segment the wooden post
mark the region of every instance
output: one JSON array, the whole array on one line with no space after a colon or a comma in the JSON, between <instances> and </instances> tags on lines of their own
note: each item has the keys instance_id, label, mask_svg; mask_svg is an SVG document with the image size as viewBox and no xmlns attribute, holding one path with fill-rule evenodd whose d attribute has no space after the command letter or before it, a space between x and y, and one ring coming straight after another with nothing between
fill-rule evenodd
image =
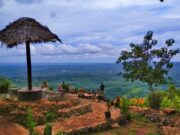
<instances>
[{"instance_id":1,"label":"wooden post","mask_svg":"<svg viewBox=\"0 0 180 135\"><path fill-rule=\"evenodd\" d=\"M26 51L27 65L27 76L28 86L28 90L32 90L32 74L31 61L31 56L30 47L30 43L28 42L26 42Z\"/></svg>"}]
</instances>

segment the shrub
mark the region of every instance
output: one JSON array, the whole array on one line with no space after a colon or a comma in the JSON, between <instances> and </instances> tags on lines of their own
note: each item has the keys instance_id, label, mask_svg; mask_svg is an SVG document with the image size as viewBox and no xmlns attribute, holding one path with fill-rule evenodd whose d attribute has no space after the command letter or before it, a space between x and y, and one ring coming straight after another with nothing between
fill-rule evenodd
<instances>
[{"instance_id":1,"label":"shrub","mask_svg":"<svg viewBox=\"0 0 180 135\"><path fill-rule=\"evenodd\" d=\"M52 135L52 125L47 124L44 130L44 135Z\"/></svg>"},{"instance_id":2,"label":"shrub","mask_svg":"<svg viewBox=\"0 0 180 135\"><path fill-rule=\"evenodd\" d=\"M70 84L67 84L63 83L62 86L63 89L68 92L70 91Z\"/></svg>"},{"instance_id":3,"label":"shrub","mask_svg":"<svg viewBox=\"0 0 180 135\"><path fill-rule=\"evenodd\" d=\"M177 89L176 88L172 83L169 87L168 91L165 93L167 93L165 97L164 95L161 105L161 107L165 108L164 107L172 108L177 110L180 111L180 106L179 102L180 104L180 99L179 90Z\"/></svg>"},{"instance_id":4,"label":"shrub","mask_svg":"<svg viewBox=\"0 0 180 135\"><path fill-rule=\"evenodd\" d=\"M161 92L157 91L155 92L149 93L148 98L149 107L153 109L157 109L156 110L160 109L161 104L163 99L163 94Z\"/></svg>"},{"instance_id":5,"label":"shrub","mask_svg":"<svg viewBox=\"0 0 180 135\"><path fill-rule=\"evenodd\" d=\"M46 115L46 126L44 130L44 135L52 135L52 125L48 123L51 122L56 118L56 115L55 114L51 112L47 112Z\"/></svg>"},{"instance_id":6,"label":"shrub","mask_svg":"<svg viewBox=\"0 0 180 135\"><path fill-rule=\"evenodd\" d=\"M129 102L127 98L123 97L124 98L121 98L120 104L119 108L120 106L121 112L124 116L128 115L129 111Z\"/></svg>"},{"instance_id":7,"label":"shrub","mask_svg":"<svg viewBox=\"0 0 180 135\"><path fill-rule=\"evenodd\" d=\"M8 79L4 78L0 78L0 93L7 93L10 86L10 81Z\"/></svg>"},{"instance_id":8,"label":"shrub","mask_svg":"<svg viewBox=\"0 0 180 135\"><path fill-rule=\"evenodd\" d=\"M27 119L27 126L29 131L29 135L38 135L40 134L36 132L35 133L34 128L36 124L34 120L32 111L29 107L27 110L28 114Z\"/></svg>"},{"instance_id":9,"label":"shrub","mask_svg":"<svg viewBox=\"0 0 180 135\"><path fill-rule=\"evenodd\" d=\"M141 115L138 113L131 112L131 116L133 120L138 121L145 122L146 123L150 122L147 118L142 115Z\"/></svg>"},{"instance_id":10,"label":"shrub","mask_svg":"<svg viewBox=\"0 0 180 135\"><path fill-rule=\"evenodd\" d=\"M46 115L46 123L52 122L56 117L56 114L55 114L51 112L47 112Z\"/></svg>"},{"instance_id":11,"label":"shrub","mask_svg":"<svg viewBox=\"0 0 180 135\"><path fill-rule=\"evenodd\" d=\"M123 116L120 118L118 123L121 125L124 125L128 123L129 120L130 122L131 118L129 111L129 106L130 104L127 98L123 97L124 98L121 98L120 102L120 106L119 107L121 110L121 112Z\"/></svg>"},{"instance_id":12,"label":"shrub","mask_svg":"<svg viewBox=\"0 0 180 135\"><path fill-rule=\"evenodd\" d=\"M63 135L63 132L59 132L55 135Z\"/></svg>"},{"instance_id":13,"label":"shrub","mask_svg":"<svg viewBox=\"0 0 180 135\"><path fill-rule=\"evenodd\" d=\"M168 93L168 99L173 100L174 97L176 93L176 88L174 84L170 84L169 86Z\"/></svg>"}]
</instances>

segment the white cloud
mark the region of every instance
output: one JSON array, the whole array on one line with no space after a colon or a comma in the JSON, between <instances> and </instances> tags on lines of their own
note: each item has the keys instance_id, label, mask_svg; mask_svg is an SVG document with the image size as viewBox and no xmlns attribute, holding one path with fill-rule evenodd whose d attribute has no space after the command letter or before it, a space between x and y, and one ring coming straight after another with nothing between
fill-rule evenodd
<instances>
[{"instance_id":1,"label":"white cloud","mask_svg":"<svg viewBox=\"0 0 180 135\"><path fill-rule=\"evenodd\" d=\"M168 15L169 14L161 16L162 18L171 19L180 19L180 15L178 14L172 14Z\"/></svg>"},{"instance_id":2,"label":"white cloud","mask_svg":"<svg viewBox=\"0 0 180 135\"><path fill-rule=\"evenodd\" d=\"M48 44L44 45L31 45L31 53L33 57L40 57L44 56L53 57L59 57L63 56L67 57L70 56L83 58L85 56L96 57L101 58L105 57L109 57L109 55L112 57L117 57L121 49L119 46L116 47L110 44L93 45L91 44L82 44L74 46L70 45L63 45L59 46L57 45L55 46L51 44ZM8 49L4 47L2 47L0 51L0 55L1 57L5 56L18 56L22 57L23 55L25 58L26 53L25 46L23 45L16 48L10 49ZM6 53L3 53L4 52Z\"/></svg>"},{"instance_id":3,"label":"white cloud","mask_svg":"<svg viewBox=\"0 0 180 135\"><path fill-rule=\"evenodd\" d=\"M117 57L122 49L128 49L128 47L131 42L140 43L148 30L153 30L155 33L155 39L163 43L167 38L174 38L176 41L175 47L179 47L180 39L180 26L178 22L180 21L180 0L168 0L162 4L157 0L28 0L30 1L22 0L0 0L0 4L3 3L0 7L0 21L1 19L0 29L4 28L8 23L20 17L26 16L34 18L41 23L48 26L52 32L56 33L61 38L65 45L55 46L53 44L39 45L35 45L31 47L33 58L38 61L41 61L41 57L37 56L48 57L47 61L56 60L61 57L66 57L66 61L71 61L72 57L87 60L93 58L99 61L103 58L107 58L107 61L111 60L112 62ZM0 56L9 55L14 57L17 56L25 55L25 49L23 46L16 49L9 50L0 48ZM5 58L0 58L0 62L2 59L10 60ZM179 55L176 59L180 60Z\"/></svg>"}]
</instances>

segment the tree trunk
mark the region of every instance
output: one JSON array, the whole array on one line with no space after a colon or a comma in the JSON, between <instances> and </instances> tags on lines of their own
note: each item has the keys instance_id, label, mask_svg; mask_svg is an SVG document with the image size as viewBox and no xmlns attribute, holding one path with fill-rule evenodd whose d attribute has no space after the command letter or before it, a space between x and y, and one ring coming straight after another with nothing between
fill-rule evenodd
<instances>
[{"instance_id":1,"label":"tree trunk","mask_svg":"<svg viewBox=\"0 0 180 135\"><path fill-rule=\"evenodd\" d=\"M32 90L32 75L31 62L31 56L30 47L30 43L28 42L26 42L26 51L27 65L27 76L28 86L28 90Z\"/></svg>"},{"instance_id":2,"label":"tree trunk","mask_svg":"<svg viewBox=\"0 0 180 135\"><path fill-rule=\"evenodd\" d=\"M152 83L148 83L149 90L153 93L154 90L153 87Z\"/></svg>"}]
</instances>

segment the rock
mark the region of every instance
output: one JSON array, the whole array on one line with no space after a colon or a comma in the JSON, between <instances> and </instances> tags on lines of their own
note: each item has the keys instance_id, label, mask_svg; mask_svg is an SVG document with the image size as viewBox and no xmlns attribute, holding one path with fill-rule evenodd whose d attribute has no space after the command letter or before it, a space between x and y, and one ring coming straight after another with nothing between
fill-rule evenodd
<instances>
[{"instance_id":1,"label":"rock","mask_svg":"<svg viewBox=\"0 0 180 135\"><path fill-rule=\"evenodd\" d=\"M177 112L175 109L168 108L164 108L162 111L166 114L168 115L173 114Z\"/></svg>"},{"instance_id":2,"label":"rock","mask_svg":"<svg viewBox=\"0 0 180 135\"><path fill-rule=\"evenodd\" d=\"M174 126L174 124L168 117L164 117L164 119L163 117L159 123L160 126L172 126L170 127Z\"/></svg>"},{"instance_id":3,"label":"rock","mask_svg":"<svg viewBox=\"0 0 180 135\"><path fill-rule=\"evenodd\" d=\"M145 107L130 106L129 105L129 109L133 111L134 112L138 112L147 111L149 109Z\"/></svg>"},{"instance_id":4,"label":"rock","mask_svg":"<svg viewBox=\"0 0 180 135\"><path fill-rule=\"evenodd\" d=\"M129 122L125 119L127 118L121 117L118 122L118 123L120 126L124 126Z\"/></svg>"},{"instance_id":5,"label":"rock","mask_svg":"<svg viewBox=\"0 0 180 135\"><path fill-rule=\"evenodd\" d=\"M163 135L180 135L179 130L180 132L180 128L176 127L163 126Z\"/></svg>"}]
</instances>

